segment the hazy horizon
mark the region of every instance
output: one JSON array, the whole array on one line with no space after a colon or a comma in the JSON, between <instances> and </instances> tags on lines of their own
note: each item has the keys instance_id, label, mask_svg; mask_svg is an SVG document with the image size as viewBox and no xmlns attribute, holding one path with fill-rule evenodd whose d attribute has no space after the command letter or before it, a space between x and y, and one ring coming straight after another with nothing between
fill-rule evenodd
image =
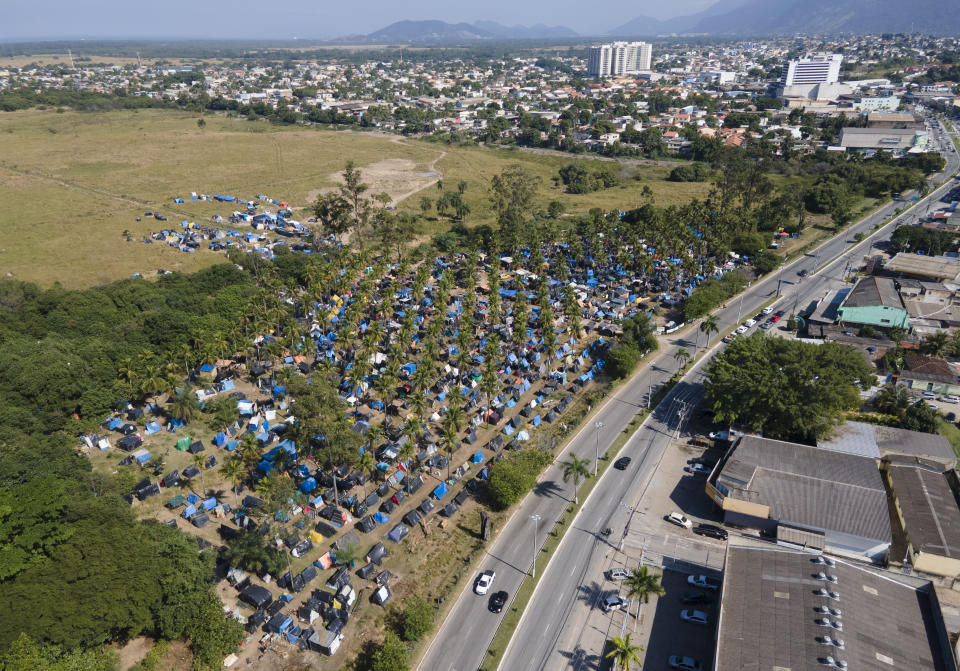
<instances>
[{"instance_id":1,"label":"hazy horizon","mask_svg":"<svg viewBox=\"0 0 960 671\"><path fill-rule=\"evenodd\" d=\"M422 0L408 5L382 0L368 0L358 12L354 6L320 5L299 0L285 0L270 6L265 18L263 4L242 0L211 0L201 3L172 0L162 5L142 6L116 0L94 0L83 4L58 0L38 0L30 3L12 3L6 10L0 33L0 42L52 40L151 39L326 39L373 32L399 20L443 20L451 23L483 21L494 21L507 25L564 25L585 36L600 35L641 15L662 20L698 12L713 4L717 0L680 0L667 4L653 0L609 0L603 13L584 16L582 3L569 0L529 0L523 3L495 0L486 2L482 16L474 6L462 6L436 0Z\"/></svg>"}]
</instances>

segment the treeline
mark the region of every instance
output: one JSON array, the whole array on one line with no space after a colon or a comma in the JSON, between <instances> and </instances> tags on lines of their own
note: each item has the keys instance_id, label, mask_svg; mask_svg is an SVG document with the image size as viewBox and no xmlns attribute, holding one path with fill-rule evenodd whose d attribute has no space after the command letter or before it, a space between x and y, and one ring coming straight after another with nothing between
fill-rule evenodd
<instances>
[{"instance_id":1,"label":"treeline","mask_svg":"<svg viewBox=\"0 0 960 671\"><path fill-rule=\"evenodd\" d=\"M644 313L627 318L622 324L624 332L617 345L610 349L607 356L607 372L614 378L624 378L631 374L643 356L656 349L658 345L651 320Z\"/></svg>"},{"instance_id":2,"label":"treeline","mask_svg":"<svg viewBox=\"0 0 960 671\"><path fill-rule=\"evenodd\" d=\"M566 188L567 193L576 194L584 194L616 186L620 183L620 163L600 163L589 167L581 163L571 163L559 169L559 177Z\"/></svg>"},{"instance_id":3,"label":"treeline","mask_svg":"<svg viewBox=\"0 0 960 671\"><path fill-rule=\"evenodd\" d=\"M64 660L83 659L76 668L112 668L110 660L97 652L104 643L139 635L190 641L197 669L215 669L243 637L238 622L225 619L213 586L214 555L199 551L196 539L155 521L139 521L121 496L131 491L135 475L128 471L115 475L91 472L90 461L74 452L78 433L92 429L124 399L135 400L172 390L200 358L216 358L240 332L235 330L258 297L252 278L232 265L220 265L188 276L173 273L154 283L132 279L85 291L69 291L56 287L46 290L11 280L0 280L0 451L0 646L3 668L66 668Z\"/></svg>"},{"instance_id":4,"label":"treeline","mask_svg":"<svg viewBox=\"0 0 960 671\"><path fill-rule=\"evenodd\" d=\"M746 279L741 271L736 270L724 274L720 279L710 278L701 283L687 300L684 306L684 318L689 321L703 316L727 300L740 292L746 286Z\"/></svg>"},{"instance_id":5,"label":"treeline","mask_svg":"<svg viewBox=\"0 0 960 671\"><path fill-rule=\"evenodd\" d=\"M177 108L176 104L170 101L146 96L138 96L115 93L101 93L80 89L65 88L57 89L52 88L37 90L25 87L0 90L0 111L9 112L43 106L71 108L84 111L103 111L123 109L162 108Z\"/></svg>"}]
</instances>

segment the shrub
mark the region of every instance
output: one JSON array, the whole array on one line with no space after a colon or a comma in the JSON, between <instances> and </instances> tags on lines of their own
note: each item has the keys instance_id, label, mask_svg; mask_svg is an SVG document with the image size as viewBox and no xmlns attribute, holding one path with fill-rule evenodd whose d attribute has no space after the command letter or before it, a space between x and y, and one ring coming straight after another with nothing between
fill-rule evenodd
<instances>
[{"instance_id":1,"label":"shrub","mask_svg":"<svg viewBox=\"0 0 960 671\"><path fill-rule=\"evenodd\" d=\"M535 484L537 475L552 460L548 453L538 450L529 449L517 452L496 463L490 468L489 479L489 490L493 505L499 509L504 509L520 500Z\"/></svg>"},{"instance_id":2,"label":"shrub","mask_svg":"<svg viewBox=\"0 0 960 671\"><path fill-rule=\"evenodd\" d=\"M415 596L407 601L405 607L400 616L400 635L402 640L410 642L417 641L430 631L433 623L434 610L421 596Z\"/></svg>"}]
</instances>

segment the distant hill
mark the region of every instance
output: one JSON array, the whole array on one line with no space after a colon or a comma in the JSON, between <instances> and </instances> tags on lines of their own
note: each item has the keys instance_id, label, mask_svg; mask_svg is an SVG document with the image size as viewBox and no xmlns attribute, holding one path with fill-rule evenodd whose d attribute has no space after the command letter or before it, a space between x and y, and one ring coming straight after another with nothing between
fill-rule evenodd
<instances>
[{"instance_id":1,"label":"distant hill","mask_svg":"<svg viewBox=\"0 0 960 671\"><path fill-rule=\"evenodd\" d=\"M562 26L548 26L541 24L528 27L519 25L507 26L491 21L479 21L473 24L465 23L453 24L438 20L403 20L362 37L363 40L378 43L445 42L459 42L501 39L541 39L577 37L577 33L570 29Z\"/></svg>"},{"instance_id":2,"label":"distant hill","mask_svg":"<svg viewBox=\"0 0 960 671\"><path fill-rule=\"evenodd\" d=\"M681 33L721 35L758 35L804 33L854 33L915 32L944 35L960 33L960 16L953 0L809 0L721 0L714 5L699 13L662 22L644 17L639 17L612 30L610 34L618 36Z\"/></svg>"}]
</instances>

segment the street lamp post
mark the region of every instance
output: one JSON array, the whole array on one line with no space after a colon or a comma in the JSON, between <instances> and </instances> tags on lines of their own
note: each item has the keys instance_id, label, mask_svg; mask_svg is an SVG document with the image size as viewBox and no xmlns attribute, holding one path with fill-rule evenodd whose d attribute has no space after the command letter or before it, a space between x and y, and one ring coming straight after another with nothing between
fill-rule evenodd
<instances>
[{"instance_id":1,"label":"street lamp post","mask_svg":"<svg viewBox=\"0 0 960 671\"><path fill-rule=\"evenodd\" d=\"M537 553L537 544L536 544L538 532L538 524L541 517L539 514L534 514L529 517L535 522L535 525L533 539L533 551L532 560L531 577L535 577L536 574L535 569L536 569L535 565Z\"/></svg>"},{"instance_id":2,"label":"street lamp post","mask_svg":"<svg viewBox=\"0 0 960 671\"><path fill-rule=\"evenodd\" d=\"M596 456L594 472L594 476L596 476L598 472L599 452L599 436L600 430L604 427L604 423L597 421L595 424L595 434Z\"/></svg>"},{"instance_id":3,"label":"street lamp post","mask_svg":"<svg viewBox=\"0 0 960 671\"><path fill-rule=\"evenodd\" d=\"M777 289L776 296L779 297L781 293L781 286L782 274L785 262L781 262L778 275L777 284Z\"/></svg>"}]
</instances>

